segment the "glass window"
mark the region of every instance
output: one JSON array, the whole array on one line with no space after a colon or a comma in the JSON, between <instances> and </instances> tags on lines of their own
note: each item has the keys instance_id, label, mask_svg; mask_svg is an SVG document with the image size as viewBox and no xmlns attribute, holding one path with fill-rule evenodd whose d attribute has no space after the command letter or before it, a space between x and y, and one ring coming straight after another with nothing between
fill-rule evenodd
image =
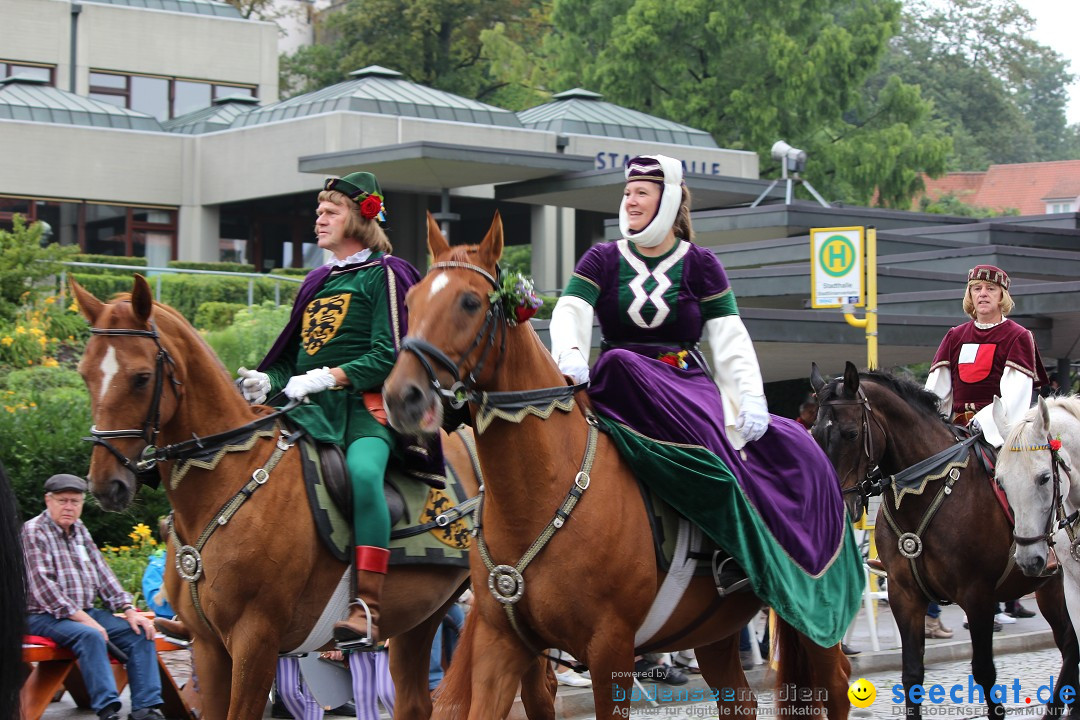
<instances>
[{"instance_id":1,"label":"glass window","mask_svg":"<svg viewBox=\"0 0 1080 720\"><path fill-rule=\"evenodd\" d=\"M0 214L9 213L18 213L27 216L29 215L30 201L24 198L8 198L0 197Z\"/></svg>"},{"instance_id":2,"label":"glass window","mask_svg":"<svg viewBox=\"0 0 1080 720\"><path fill-rule=\"evenodd\" d=\"M127 90L127 76L118 74L95 72L91 72L89 82L91 87L98 88L109 88L123 90Z\"/></svg>"},{"instance_id":3,"label":"glass window","mask_svg":"<svg viewBox=\"0 0 1080 720\"><path fill-rule=\"evenodd\" d=\"M221 238L219 242L219 261L225 262L248 263L247 253L248 241L240 239Z\"/></svg>"},{"instance_id":4,"label":"glass window","mask_svg":"<svg viewBox=\"0 0 1080 720\"><path fill-rule=\"evenodd\" d=\"M211 94L212 86L207 83L177 80L175 84L173 116L176 117L211 105Z\"/></svg>"},{"instance_id":5,"label":"glass window","mask_svg":"<svg viewBox=\"0 0 1080 720\"><path fill-rule=\"evenodd\" d=\"M86 209L86 252L93 254L99 254L117 256L127 256L125 232L127 211L125 207L119 206L87 204Z\"/></svg>"},{"instance_id":6,"label":"glass window","mask_svg":"<svg viewBox=\"0 0 1080 720\"><path fill-rule=\"evenodd\" d=\"M12 76L21 75L43 80L51 84L52 82L52 68L37 66L8 63L8 76Z\"/></svg>"},{"instance_id":7,"label":"glass window","mask_svg":"<svg viewBox=\"0 0 1080 720\"><path fill-rule=\"evenodd\" d=\"M242 86L235 86L229 85L217 84L213 86L215 99L234 95L238 95L248 97L255 97L253 88Z\"/></svg>"},{"instance_id":8,"label":"glass window","mask_svg":"<svg viewBox=\"0 0 1080 720\"><path fill-rule=\"evenodd\" d=\"M173 222L173 213L167 210L153 209L137 208L133 210L133 220L141 223L160 224L171 225Z\"/></svg>"},{"instance_id":9,"label":"glass window","mask_svg":"<svg viewBox=\"0 0 1080 720\"><path fill-rule=\"evenodd\" d=\"M133 245L132 250L134 257L145 257L149 266L154 267L165 267L172 255L172 234L157 232L135 232L132 236Z\"/></svg>"},{"instance_id":10,"label":"glass window","mask_svg":"<svg viewBox=\"0 0 1080 720\"><path fill-rule=\"evenodd\" d=\"M138 76L131 76L131 82L130 109L152 116L160 120L169 119L169 80L162 78Z\"/></svg>"}]
</instances>

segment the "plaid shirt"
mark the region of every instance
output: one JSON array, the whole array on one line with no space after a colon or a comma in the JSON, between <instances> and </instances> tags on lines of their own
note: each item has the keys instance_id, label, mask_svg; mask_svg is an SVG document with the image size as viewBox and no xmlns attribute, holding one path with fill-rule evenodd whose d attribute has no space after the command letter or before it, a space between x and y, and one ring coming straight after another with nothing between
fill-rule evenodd
<instances>
[{"instance_id":1,"label":"plaid shirt","mask_svg":"<svg viewBox=\"0 0 1080 720\"><path fill-rule=\"evenodd\" d=\"M21 535L27 570L27 613L45 613L60 619L68 618L77 611L91 608L97 595L112 611L118 611L131 604L132 596L125 592L81 521L76 521L69 532L65 533L49 516L47 510L23 524Z\"/></svg>"}]
</instances>

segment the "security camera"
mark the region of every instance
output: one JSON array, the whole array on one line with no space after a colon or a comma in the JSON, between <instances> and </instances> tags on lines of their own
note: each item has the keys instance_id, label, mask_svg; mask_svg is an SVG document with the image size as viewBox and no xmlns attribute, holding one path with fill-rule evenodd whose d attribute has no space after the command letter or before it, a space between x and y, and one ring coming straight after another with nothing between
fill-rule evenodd
<instances>
[{"instance_id":1,"label":"security camera","mask_svg":"<svg viewBox=\"0 0 1080 720\"><path fill-rule=\"evenodd\" d=\"M771 155L773 159L783 162L786 170L798 173L804 170L806 164L807 156L806 151L793 147L784 141L779 140L771 147Z\"/></svg>"}]
</instances>

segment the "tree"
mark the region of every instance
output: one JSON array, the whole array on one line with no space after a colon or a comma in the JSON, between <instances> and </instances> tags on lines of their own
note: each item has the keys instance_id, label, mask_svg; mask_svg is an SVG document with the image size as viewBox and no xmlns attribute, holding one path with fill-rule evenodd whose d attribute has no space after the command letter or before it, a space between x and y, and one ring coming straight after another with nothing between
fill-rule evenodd
<instances>
[{"instance_id":1,"label":"tree","mask_svg":"<svg viewBox=\"0 0 1080 720\"><path fill-rule=\"evenodd\" d=\"M552 19L556 29L548 56L559 59L559 86L581 85L604 93L611 101L709 131L721 147L756 150L762 155L762 175L779 172L767 151L780 138L809 151L811 159L806 175L825 196L853 202L868 202L878 190L882 203L900 204L920 187L920 172L942 172L949 142L929 119L929 109L914 84L885 82L867 92L864 87L900 23L899 0L733 0L720 4L706 0L555 0Z\"/></svg>"},{"instance_id":2,"label":"tree","mask_svg":"<svg viewBox=\"0 0 1080 720\"><path fill-rule=\"evenodd\" d=\"M984 169L991 163L1009 163L1059 159L1070 155L1065 115L1066 87L1073 81L1065 60L1057 53L1029 38L1034 23L1030 15L1014 0L909 0L902 18L902 30L893 40L880 70L871 83L883 84L892 75L921 86L923 95L934 102L935 115L943 121L955 144L951 167L968 170Z\"/></svg>"},{"instance_id":3,"label":"tree","mask_svg":"<svg viewBox=\"0 0 1080 720\"><path fill-rule=\"evenodd\" d=\"M412 81L490 103L509 106L499 101L501 94L521 91L492 76L481 35L497 28L502 36L516 37L524 27L535 25L534 2L529 0L351 0L343 7L332 11L326 16L323 45L305 48L283 59L284 86L289 91L306 92L344 79L349 72L371 64L379 64L401 72Z\"/></svg>"},{"instance_id":4,"label":"tree","mask_svg":"<svg viewBox=\"0 0 1080 720\"><path fill-rule=\"evenodd\" d=\"M23 216L15 214L11 231L0 229L0 322L11 321L20 308L33 303L35 297L41 290L38 284L42 279L58 273L61 267L58 263L78 252L78 246L62 246L57 243L42 244L43 225L37 222L27 225Z\"/></svg>"}]
</instances>

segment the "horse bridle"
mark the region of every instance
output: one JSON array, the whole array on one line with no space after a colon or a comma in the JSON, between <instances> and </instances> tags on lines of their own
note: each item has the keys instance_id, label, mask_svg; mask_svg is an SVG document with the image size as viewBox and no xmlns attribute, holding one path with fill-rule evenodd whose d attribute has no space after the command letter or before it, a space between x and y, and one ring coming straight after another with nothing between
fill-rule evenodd
<instances>
[{"instance_id":1,"label":"horse bridle","mask_svg":"<svg viewBox=\"0 0 1080 720\"><path fill-rule=\"evenodd\" d=\"M175 362L167 350L162 346L155 322L151 320L149 330L91 327L90 332L97 336L140 337L152 339L157 347L152 396L146 417L141 428L110 430L99 430L95 424L90 429L91 437L83 439L102 446L115 456L120 463L143 483L156 488L160 479L154 471L158 458L156 442L160 431L160 408L166 373L175 397L179 399L181 382L175 378ZM141 438L146 444L139 459L134 460L118 450L109 440L120 438Z\"/></svg>"},{"instance_id":2,"label":"horse bridle","mask_svg":"<svg viewBox=\"0 0 1080 720\"><path fill-rule=\"evenodd\" d=\"M480 399L476 391L477 377L482 373L489 354L494 349L496 334L500 336L500 351L495 368L501 362L505 349L508 324L500 321L506 319L502 302L491 301L484 322L474 339L459 360L455 361L440 349L420 338L408 336L401 343L401 352L409 352L415 355L425 370L433 389L455 409L459 409L467 402ZM479 266L460 261L444 261L432 265L429 272L448 269L466 269L479 274L498 292L500 285L496 278ZM449 389L442 387L431 361L435 361L451 374L454 382ZM482 344L483 348L476 366L463 379L460 372L468 359Z\"/></svg>"},{"instance_id":3,"label":"horse bridle","mask_svg":"<svg viewBox=\"0 0 1080 720\"><path fill-rule=\"evenodd\" d=\"M1046 520L1045 528L1043 534L1031 536L1014 536L1014 540L1017 545L1024 546L1045 542L1049 548L1054 546L1053 536L1059 529L1066 529L1070 540L1070 552L1079 560L1080 547L1076 544L1075 524L1080 515L1080 509L1069 515L1065 515L1064 500L1061 493L1061 481L1059 467L1071 481L1071 475L1068 467L1058 454L1051 446L1052 438L1047 436L1047 450L1051 455L1051 470L1053 486L1053 498L1051 508Z\"/></svg>"},{"instance_id":4,"label":"horse bridle","mask_svg":"<svg viewBox=\"0 0 1080 720\"><path fill-rule=\"evenodd\" d=\"M883 475L879 465L874 458L874 443L871 428L871 418L878 429L884 434L879 422L873 414L869 399L861 385L857 390L856 399L851 401L828 401L823 406L830 408L841 405L861 405L861 432L863 440L863 452L867 461L867 469L863 478L857 481L850 487L841 489L842 496L858 492L858 504L856 508L857 514L861 514L862 506L867 498L882 494L884 488Z\"/></svg>"}]
</instances>

